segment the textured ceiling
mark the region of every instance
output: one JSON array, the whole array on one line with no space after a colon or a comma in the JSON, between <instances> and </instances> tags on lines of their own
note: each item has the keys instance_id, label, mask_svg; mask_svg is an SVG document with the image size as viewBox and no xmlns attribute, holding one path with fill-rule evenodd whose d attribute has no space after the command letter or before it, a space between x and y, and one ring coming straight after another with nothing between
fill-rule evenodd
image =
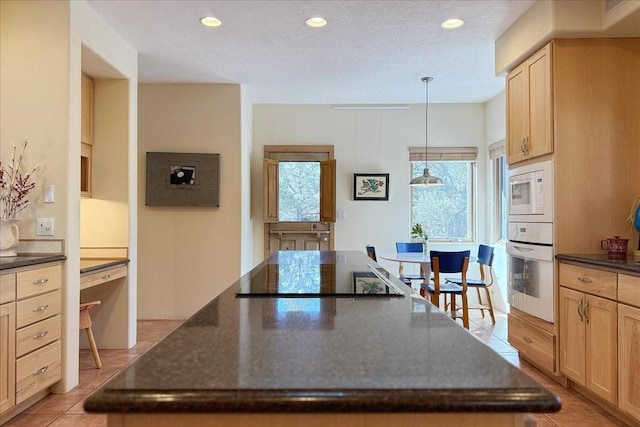
<instances>
[{"instance_id":1,"label":"textured ceiling","mask_svg":"<svg viewBox=\"0 0 640 427\"><path fill-rule=\"evenodd\" d=\"M504 89L504 78L494 75L494 41L533 4L533 0L371 1L158 1L150 0L136 1L90 0L89 5L139 53L139 81L145 83L238 83L244 86L249 97L254 103L365 104L424 103L424 85L419 78L426 75L435 77L429 88L430 102L474 103L487 101ZM319 29L306 27L304 19L319 14L328 20L328 26ZM464 19L466 25L456 30L443 30L440 22L453 17ZM204 15L214 15L224 22L219 28L205 28L198 20Z\"/></svg>"}]
</instances>

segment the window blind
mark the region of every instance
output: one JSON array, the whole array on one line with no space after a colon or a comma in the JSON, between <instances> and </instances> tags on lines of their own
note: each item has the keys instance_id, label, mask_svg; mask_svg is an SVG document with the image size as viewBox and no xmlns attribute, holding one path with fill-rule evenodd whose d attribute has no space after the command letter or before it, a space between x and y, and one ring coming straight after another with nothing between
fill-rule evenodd
<instances>
[{"instance_id":1,"label":"window blind","mask_svg":"<svg viewBox=\"0 0 640 427\"><path fill-rule=\"evenodd\" d=\"M476 147L437 147L429 148L427 153L426 147L409 147L409 161L474 161L477 159L478 148Z\"/></svg>"}]
</instances>

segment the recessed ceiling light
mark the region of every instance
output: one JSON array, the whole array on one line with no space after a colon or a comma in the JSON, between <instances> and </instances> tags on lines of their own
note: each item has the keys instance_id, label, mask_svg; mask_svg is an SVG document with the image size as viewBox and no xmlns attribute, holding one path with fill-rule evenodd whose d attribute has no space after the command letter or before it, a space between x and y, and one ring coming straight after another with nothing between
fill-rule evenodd
<instances>
[{"instance_id":1,"label":"recessed ceiling light","mask_svg":"<svg viewBox=\"0 0 640 427\"><path fill-rule=\"evenodd\" d=\"M200 18L200 22L204 25L210 27L218 27L222 25L222 21L215 17L211 16L207 16Z\"/></svg>"},{"instance_id":2,"label":"recessed ceiling light","mask_svg":"<svg viewBox=\"0 0 640 427\"><path fill-rule=\"evenodd\" d=\"M460 27L464 25L464 21L460 19L456 18L452 18L454 19L449 19L441 23L441 27L447 29L452 29Z\"/></svg>"},{"instance_id":3,"label":"recessed ceiling light","mask_svg":"<svg viewBox=\"0 0 640 427\"><path fill-rule=\"evenodd\" d=\"M305 24L308 26L316 28L324 27L327 23L327 20L322 17L317 16L315 17L311 17L305 20Z\"/></svg>"}]
</instances>

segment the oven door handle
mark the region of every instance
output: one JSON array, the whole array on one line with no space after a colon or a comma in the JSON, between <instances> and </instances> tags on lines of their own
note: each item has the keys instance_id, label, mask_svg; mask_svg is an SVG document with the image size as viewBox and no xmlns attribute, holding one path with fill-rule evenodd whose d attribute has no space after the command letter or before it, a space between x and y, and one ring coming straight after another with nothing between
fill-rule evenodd
<instances>
[{"instance_id":1,"label":"oven door handle","mask_svg":"<svg viewBox=\"0 0 640 427\"><path fill-rule=\"evenodd\" d=\"M515 250L519 251L520 252L530 252L535 250L535 249L522 246L512 245L511 247Z\"/></svg>"}]
</instances>

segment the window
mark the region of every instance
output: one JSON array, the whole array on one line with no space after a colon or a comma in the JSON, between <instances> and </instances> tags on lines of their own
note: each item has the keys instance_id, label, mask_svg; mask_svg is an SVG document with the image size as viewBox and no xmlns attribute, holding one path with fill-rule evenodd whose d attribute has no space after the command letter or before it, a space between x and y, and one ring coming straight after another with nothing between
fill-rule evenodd
<instances>
[{"instance_id":1,"label":"window","mask_svg":"<svg viewBox=\"0 0 640 427\"><path fill-rule=\"evenodd\" d=\"M475 234L475 209L476 203L475 184L477 148L442 148L430 149L427 157L424 149L410 149L411 178L422 175L424 168L428 167L431 174L439 177L445 182L443 186L423 187L411 187L411 224L419 223L427 227L428 239L441 240L473 241Z\"/></svg>"},{"instance_id":2,"label":"window","mask_svg":"<svg viewBox=\"0 0 640 427\"><path fill-rule=\"evenodd\" d=\"M505 152L505 147L504 140L498 143L492 144L489 148L489 154L491 165L492 182L493 192L492 230L492 237L494 242L507 239L507 211L506 207L507 199L507 168Z\"/></svg>"},{"instance_id":3,"label":"window","mask_svg":"<svg viewBox=\"0 0 640 427\"><path fill-rule=\"evenodd\" d=\"M278 166L279 168L278 177L279 205L278 220L282 222L293 221L303 222L308 221L316 222L320 220L320 162L299 161L281 161Z\"/></svg>"}]
</instances>

